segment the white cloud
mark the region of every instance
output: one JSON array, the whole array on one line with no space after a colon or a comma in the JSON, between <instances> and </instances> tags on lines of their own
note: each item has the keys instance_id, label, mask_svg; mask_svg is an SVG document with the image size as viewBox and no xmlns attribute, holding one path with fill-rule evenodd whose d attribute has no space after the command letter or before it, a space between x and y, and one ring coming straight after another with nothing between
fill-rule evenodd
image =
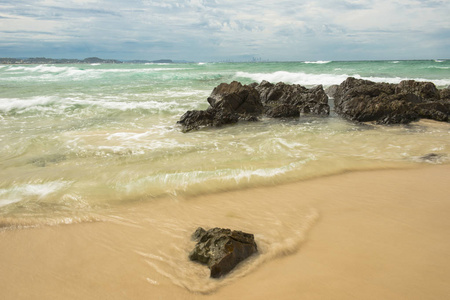
<instances>
[{"instance_id":1,"label":"white cloud","mask_svg":"<svg viewBox=\"0 0 450 300\"><path fill-rule=\"evenodd\" d=\"M448 42L439 37L450 33L450 1L432 0L351 0L295 1L289 0L271 1L265 0L256 2L243 0L216 1L212 0L131 0L127 1L59 0L7 0L0 3L0 52L11 51L11 42L21 45L23 49L33 49L26 46L37 42L37 32L44 41L61 41L61 51L73 48L72 56L81 48L98 50L91 55L114 55L118 58L156 58L166 53L174 58L199 60L224 59L246 55L253 55L271 59L340 59L363 58L369 59L386 58L426 58L437 53L442 57L449 57ZM51 49L55 44L48 44L47 55L52 56ZM415 57L398 57L398 55L409 55ZM359 51L359 57L355 57L355 51ZM407 44L409 51L403 52ZM9 47L1 49L8 43Z\"/></svg>"}]
</instances>

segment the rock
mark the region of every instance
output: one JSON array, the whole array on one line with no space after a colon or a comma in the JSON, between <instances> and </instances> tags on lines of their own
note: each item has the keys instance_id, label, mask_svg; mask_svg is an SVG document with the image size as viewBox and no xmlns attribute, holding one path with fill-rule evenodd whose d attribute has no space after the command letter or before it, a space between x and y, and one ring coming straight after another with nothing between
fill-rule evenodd
<instances>
[{"instance_id":1,"label":"rock","mask_svg":"<svg viewBox=\"0 0 450 300\"><path fill-rule=\"evenodd\" d=\"M439 91L432 82L417 82L413 80L407 80L403 81L398 84L379 83L348 77L337 89L335 95L335 111L340 115L348 119L363 122L370 121L374 121L381 124L406 124L421 118L425 118L440 121L449 121L450 105L450 93L446 89Z\"/></svg>"},{"instance_id":2,"label":"rock","mask_svg":"<svg viewBox=\"0 0 450 300\"><path fill-rule=\"evenodd\" d=\"M263 112L263 106L260 100L259 95L255 89L250 86L244 85L234 80L231 84L223 83L215 88L207 100L211 106L207 110L201 111L189 111L182 115L180 119L177 123L182 125L182 131L187 132L205 126L219 127L228 124L236 123L240 120L253 121L257 120L257 116Z\"/></svg>"},{"instance_id":3,"label":"rock","mask_svg":"<svg viewBox=\"0 0 450 300\"><path fill-rule=\"evenodd\" d=\"M441 100L445 100L450 101L450 87L448 87L446 88L441 90L440 93L440 98Z\"/></svg>"},{"instance_id":4,"label":"rock","mask_svg":"<svg viewBox=\"0 0 450 300\"><path fill-rule=\"evenodd\" d=\"M365 80L349 77L338 87L335 96L335 111L340 115L348 119L363 122L374 121L381 124L406 124L418 119L418 115L415 111L411 102L406 100L400 95L395 93L396 85L387 83L377 83Z\"/></svg>"},{"instance_id":5,"label":"rock","mask_svg":"<svg viewBox=\"0 0 450 300\"><path fill-rule=\"evenodd\" d=\"M263 106L260 100L260 96L253 86L243 85L235 80L229 84L223 82L213 90L207 100L212 108L222 111L237 113L243 115L260 115L263 111Z\"/></svg>"},{"instance_id":6,"label":"rock","mask_svg":"<svg viewBox=\"0 0 450 300\"><path fill-rule=\"evenodd\" d=\"M268 117L272 116L275 107L281 105L280 109L275 109L276 112L286 111L287 116L299 116L294 112L287 112L287 108L291 107L293 111L297 110L302 113L308 114L325 115L329 115L328 97L325 93L322 85L317 86L310 89L296 84L289 85L282 82L275 84L265 81L263 81L258 85L254 87L260 94L261 101L266 108L266 113L269 112Z\"/></svg>"},{"instance_id":7,"label":"rock","mask_svg":"<svg viewBox=\"0 0 450 300\"><path fill-rule=\"evenodd\" d=\"M433 83L429 82L419 82L412 80L404 80L397 85L395 89L395 93L404 95L407 100L414 103L421 103L427 101L435 101L440 99L440 95L439 91Z\"/></svg>"},{"instance_id":8,"label":"rock","mask_svg":"<svg viewBox=\"0 0 450 300\"><path fill-rule=\"evenodd\" d=\"M269 117L276 118L287 118L298 117L300 116L300 112L298 108L292 105L286 104L282 104L271 107L267 107L265 111L265 115Z\"/></svg>"},{"instance_id":9,"label":"rock","mask_svg":"<svg viewBox=\"0 0 450 300\"><path fill-rule=\"evenodd\" d=\"M444 154L429 153L425 155L420 157L420 160L430 162L437 162L443 158L445 157Z\"/></svg>"},{"instance_id":10,"label":"rock","mask_svg":"<svg viewBox=\"0 0 450 300\"><path fill-rule=\"evenodd\" d=\"M340 86L338 85L333 85L329 86L329 87L325 89L325 93L329 96L327 97L334 98L335 92L336 94L337 88Z\"/></svg>"},{"instance_id":11,"label":"rock","mask_svg":"<svg viewBox=\"0 0 450 300\"><path fill-rule=\"evenodd\" d=\"M416 104L415 109L420 118L425 118L440 121L449 122L450 104L450 99L448 100L444 100L436 101L421 103Z\"/></svg>"},{"instance_id":12,"label":"rock","mask_svg":"<svg viewBox=\"0 0 450 300\"><path fill-rule=\"evenodd\" d=\"M299 85L292 85L281 83L274 84L264 81L259 84L255 83L248 85L243 85L238 82L234 81L229 84L223 83L214 88L207 100L211 107L204 111L189 111L184 114L177 123L182 125L182 131L187 132L205 126L213 126L217 127L222 125L235 123L241 120L248 121L257 121L259 116L264 113L266 116L276 118L286 118L299 117L300 113L322 115L328 115L330 110L328 103L328 98L321 85L310 89L304 87Z\"/></svg>"},{"instance_id":13,"label":"rock","mask_svg":"<svg viewBox=\"0 0 450 300\"><path fill-rule=\"evenodd\" d=\"M210 277L214 278L218 278L228 273L238 264L253 254L257 252L257 246L254 240L253 234L245 233L241 231L231 231L230 229L214 228L207 231L202 228L198 228L192 236L193 240L197 241L196 245L189 255L190 260L199 262L208 266L211 270Z\"/></svg>"},{"instance_id":14,"label":"rock","mask_svg":"<svg viewBox=\"0 0 450 300\"><path fill-rule=\"evenodd\" d=\"M203 126L210 126L219 127L226 124L230 124L238 122L239 118L238 114L226 111L210 108L206 109L208 110L200 111L197 110L189 111L182 115L180 119L177 123L182 125L183 131L186 132L198 129Z\"/></svg>"}]
</instances>

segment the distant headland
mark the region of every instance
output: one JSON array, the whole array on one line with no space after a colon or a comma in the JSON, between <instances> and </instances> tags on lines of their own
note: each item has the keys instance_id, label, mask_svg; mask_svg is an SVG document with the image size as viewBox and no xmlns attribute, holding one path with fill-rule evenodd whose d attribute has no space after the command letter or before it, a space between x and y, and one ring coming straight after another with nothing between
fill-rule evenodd
<instances>
[{"instance_id":1,"label":"distant headland","mask_svg":"<svg viewBox=\"0 0 450 300\"><path fill-rule=\"evenodd\" d=\"M111 64L134 63L175 63L171 59L147 60L136 60L124 61L112 59L103 59L96 57L91 57L80 60L78 59L57 59L41 57L37 57L35 58L0 58L0 64L92 64L96 63L103 64Z\"/></svg>"}]
</instances>

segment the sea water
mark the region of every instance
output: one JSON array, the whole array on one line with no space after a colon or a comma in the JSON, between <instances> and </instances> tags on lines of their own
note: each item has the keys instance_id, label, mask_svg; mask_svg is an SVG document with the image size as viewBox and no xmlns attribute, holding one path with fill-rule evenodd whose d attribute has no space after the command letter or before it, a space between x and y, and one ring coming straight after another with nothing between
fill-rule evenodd
<instances>
[{"instance_id":1,"label":"sea water","mask_svg":"<svg viewBox=\"0 0 450 300\"><path fill-rule=\"evenodd\" d=\"M397 83L405 79L430 81L440 88L450 86L450 61L445 60L428 61L302 62L144 64L0 65L0 227L8 229L96 220L105 210L135 202L149 202L166 197L182 201L187 197L211 193L291 182L354 170L404 167L426 163L419 158L429 153L441 155L433 163L447 163L450 158L450 124L431 121L420 121L409 125L385 126L352 123L339 117L332 111L329 117L302 116L295 119L275 119L263 118L258 122L245 123L184 133L176 123L185 111L209 107L206 99L214 87L223 82L239 81L245 84L264 80L299 84L309 87L321 84L325 87L340 83L349 76L381 82Z\"/></svg>"}]
</instances>

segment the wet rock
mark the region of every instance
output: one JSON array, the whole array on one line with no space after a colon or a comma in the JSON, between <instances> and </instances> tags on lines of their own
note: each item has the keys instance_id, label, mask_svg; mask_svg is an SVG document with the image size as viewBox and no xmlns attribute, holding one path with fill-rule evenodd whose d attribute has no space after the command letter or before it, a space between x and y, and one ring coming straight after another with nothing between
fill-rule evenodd
<instances>
[{"instance_id":1,"label":"wet rock","mask_svg":"<svg viewBox=\"0 0 450 300\"><path fill-rule=\"evenodd\" d=\"M286 118L299 117L300 113L322 115L328 115L330 110L328 103L328 98L321 85L310 89L304 87L299 85L292 85L281 83L274 84L264 81L259 84L255 83L248 85L244 85L234 80L231 84L223 83L214 88L207 100L211 107L204 111L189 111L184 114L177 123L182 125L182 130L186 132L206 126L211 126L218 127L227 124L232 124L242 120L245 121L257 121L259 116L264 115L275 118Z\"/></svg>"},{"instance_id":2,"label":"wet rock","mask_svg":"<svg viewBox=\"0 0 450 300\"><path fill-rule=\"evenodd\" d=\"M299 113L322 115L329 115L328 97L323 89L322 85L317 86L310 89L297 84L286 84L282 82L275 84L265 81L262 82L254 88L259 92L261 101L266 108L266 114L270 117L274 115L280 117L280 112L286 112L286 116L294 117L298 116L296 112L298 109ZM286 110L290 107L291 111ZM275 108L278 106L282 106L279 108Z\"/></svg>"},{"instance_id":3,"label":"wet rock","mask_svg":"<svg viewBox=\"0 0 450 300\"><path fill-rule=\"evenodd\" d=\"M282 104L271 107L267 106L265 111L265 115L269 117L276 118L286 118L299 117L300 113L299 108L292 105L286 104Z\"/></svg>"},{"instance_id":4,"label":"wet rock","mask_svg":"<svg viewBox=\"0 0 450 300\"><path fill-rule=\"evenodd\" d=\"M450 86L446 88L441 90L440 93L440 99L444 101L450 101Z\"/></svg>"},{"instance_id":5,"label":"wet rock","mask_svg":"<svg viewBox=\"0 0 450 300\"><path fill-rule=\"evenodd\" d=\"M253 234L245 233L241 231L231 231L230 229L214 228L207 231L202 228L198 228L192 236L193 240L197 241L196 245L189 255L190 260L199 262L208 266L211 270L210 277L214 278L218 278L228 273L238 264L253 254L257 252L257 246L254 240Z\"/></svg>"},{"instance_id":6,"label":"wet rock","mask_svg":"<svg viewBox=\"0 0 450 300\"><path fill-rule=\"evenodd\" d=\"M329 86L329 87L325 89L325 93L329 96L327 97L334 98L334 96L339 86L340 85L333 85Z\"/></svg>"},{"instance_id":7,"label":"wet rock","mask_svg":"<svg viewBox=\"0 0 450 300\"><path fill-rule=\"evenodd\" d=\"M450 105L450 99L448 100L444 100L428 102L420 103L416 104L415 109L417 113L421 118L432 119L432 120L448 122L449 121Z\"/></svg>"},{"instance_id":8,"label":"wet rock","mask_svg":"<svg viewBox=\"0 0 450 300\"><path fill-rule=\"evenodd\" d=\"M411 102L416 103L421 103L427 101L436 101L440 99L440 95L439 91L433 83L429 82L420 82L412 80L403 80L396 86L395 91L396 94L401 94L405 95L407 99Z\"/></svg>"},{"instance_id":9,"label":"wet rock","mask_svg":"<svg viewBox=\"0 0 450 300\"><path fill-rule=\"evenodd\" d=\"M337 89L335 95L335 111L340 115L350 120L365 122L374 121L381 124L406 124L419 118L412 104L400 96L395 94L395 89L396 85L387 83L377 83L370 81L348 77Z\"/></svg>"},{"instance_id":10,"label":"wet rock","mask_svg":"<svg viewBox=\"0 0 450 300\"><path fill-rule=\"evenodd\" d=\"M244 85L234 80L231 84L223 83L215 88L207 100L211 106L207 110L201 111L189 111L184 114L177 123L182 125L182 130L186 132L206 126L219 127L228 124L236 123L240 120L252 121L257 120L257 116L263 112L263 107L259 95L255 89L250 86Z\"/></svg>"},{"instance_id":11,"label":"wet rock","mask_svg":"<svg viewBox=\"0 0 450 300\"><path fill-rule=\"evenodd\" d=\"M441 160L445 155L443 154L430 153L420 157L420 160L428 162L437 162Z\"/></svg>"},{"instance_id":12,"label":"wet rock","mask_svg":"<svg viewBox=\"0 0 450 300\"><path fill-rule=\"evenodd\" d=\"M260 97L257 91L252 86L244 85L236 81L234 81L229 84L222 83L214 89L207 100L213 109L244 115L260 115L263 111L263 106L260 100Z\"/></svg>"},{"instance_id":13,"label":"wet rock","mask_svg":"<svg viewBox=\"0 0 450 300\"><path fill-rule=\"evenodd\" d=\"M187 132L193 130L199 129L201 127L206 126L210 126L219 127L228 124L232 124L238 122L240 116L237 114L232 112L210 108L206 109L208 110L200 111L197 110L189 111L182 115L180 119L177 123L181 125L183 132Z\"/></svg>"},{"instance_id":14,"label":"wet rock","mask_svg":"<svg viewBox=\"0 0 450 300\"><path fill-rule=\"evenodd\" d=\"M432 82L418 82L411 80L403 81L397 85L386 83L377 83L365 80L348 77L337 89L335 95L335 109L338 114L348 119L363 122L373 121L382 124L406 124L421 118L426 118L441 121L448 121L448 115L450 111L450 99L446 99L447 96L446 91L439 91Z\"/></svg>"}]
</instances>

